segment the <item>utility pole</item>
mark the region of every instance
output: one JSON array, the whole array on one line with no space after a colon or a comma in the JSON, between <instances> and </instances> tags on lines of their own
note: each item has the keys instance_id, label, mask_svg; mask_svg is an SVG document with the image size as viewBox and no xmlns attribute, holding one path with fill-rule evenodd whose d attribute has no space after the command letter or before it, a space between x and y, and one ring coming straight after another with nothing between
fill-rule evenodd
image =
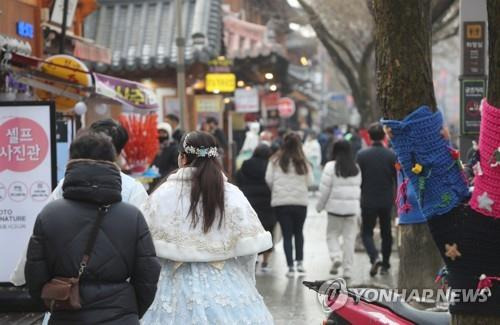
<instances>
[{"instance_id":1,"label":"utility pole","mask_svg":"<svg viewBox=\"0 0 500 325\"><path fill-rule=\"evenodd\" d=\"M186 102L185 67L185 39L183 34L182 7L182 0L176 0L177 33L176 43L177 47L177 63L176 67L177 73L177 93L179 104L179 112L180 128L186 130L188 129L186 121Z\"/></svg>"},{"instance_id":2,"label":"utility pole","mask_svg":"<svg viewBox=\"0 0 500 325\"><path fill-rule=\"evenodd\" d=\"M60 40L59 48L59 52L60 54L64 54L65 42L67 26L68 3L69 0L64 0L63 9L63 13Z\"/></svg>"}]
</instances>

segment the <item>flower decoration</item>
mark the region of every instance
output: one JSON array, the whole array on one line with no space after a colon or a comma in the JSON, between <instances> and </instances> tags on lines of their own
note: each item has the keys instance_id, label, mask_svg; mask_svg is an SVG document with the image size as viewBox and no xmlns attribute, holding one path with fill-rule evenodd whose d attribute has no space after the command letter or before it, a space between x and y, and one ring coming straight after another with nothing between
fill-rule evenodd
<instances>
[{"instance_id":1,"label":"flower decoration","mask_svg":"<svg viewBox=\"0 0 500 325\"><path fill-rule=\"evenodd\" d=\"M491 158L490 161L490 165L492 168L496 168L497 167L500 165L500 147L498 147L493 153Z\"/></svg>"},{"instance_id":2,"label":"flower decoration","mask_svg":"<svg viewBox=\"0 0 500 325\"><path fill-rule=\"evenodd\" d=\"M420 164L417 163L413 166L412 171L413 173L418 175L419 174L423 171L423 166Z\"/></svg>"},{"instance_id":3,"label":"flower decoration","mask_svg":"<svg viewBox=\"0 0 500 325\"><path fill-rule=\"evenodd\" d=\"M195 155L198 157L206 157L213 158L218 157L218 152L217 147L201 147L185 146L184 149L186 153L190 154Z\"/></svg>"},{"instance_id":4,"label":"flower decoration","mask_svg":"<svg viewBox=\"0 0 500 325\"><path fill-rule=\"evenodd\" d=\"M487 192L483 192L483 194L482 194L477 197L478 205L479 209L482 209L492 212L492 206L494 202L490 197L489 197Z\"/></svg>"},{"instance_id":5,"label":"flower decoration","mask_svg":"<svg viewBox=\"0 0 500 325\"><path fill-rule=\"evenodd\" d=\"M445 255L453 261L455 261L455 259L462 256L461 252L458 249L458 247L456 243L452 243L454 244L445 244L445 251L446 249Z\"/></svg>"}]
</instances>

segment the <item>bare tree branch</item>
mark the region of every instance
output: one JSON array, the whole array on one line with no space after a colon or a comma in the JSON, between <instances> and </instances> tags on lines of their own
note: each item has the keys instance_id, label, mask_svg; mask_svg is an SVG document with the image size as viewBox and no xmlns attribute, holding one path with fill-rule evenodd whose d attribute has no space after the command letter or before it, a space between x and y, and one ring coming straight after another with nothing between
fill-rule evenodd
<instances>
[{"instance_id":1,"label":"bare tree branch","mask_svg":"<svg viewBox=\"0 0 500 325\"><path fill-rule=\"evenodd\" d=\"M322 21L320 17L312 7L304 0L298 0L304 10L309 18L309 21L319 38L323 37L328 39L332 43L340 48L344 52L353 68L356 69L358 63L354 57L350 49L342 42L334 37ZM344 63L347 65L347 62Z\"/></svg>"},{"instance_id":2,"label":"bare tree branch","mask_svg":"<svg viewBox=\"0 0 500 325\"><path fill-rule=\"evenodd\" d=\"M459 34L459 27L458 25L454 27L450 31L442 35L435 37L432 38L432 44L434 45L438 43L446 40Z\"/></svg>"},{"instance_id":3,"label":"bare tree branch","mask_svg":"<svg viewBox=\"0 0 500 325\"><path fill-rule=\"evenodd\" d=\"M433 24L444 17L452 6L457 3L457 0L433 0L432 3L431 16L431 20L432 24Z\"/></svg>"},{"instance_id":4,"label":"bare tree branch","mask_svg":"<svg viewBox=\"0 0 500 325\"><path fill-rule=\"evenodd\" d=\"M456 22L459 16L459 8L460 7L456 6L452 9L450 9L451 11L450 13L446 15L441 19L432 24L433 29L432 31L433 35L435 35L442 31L452 24L452 23Z\"/></svg>"}]
</instances>

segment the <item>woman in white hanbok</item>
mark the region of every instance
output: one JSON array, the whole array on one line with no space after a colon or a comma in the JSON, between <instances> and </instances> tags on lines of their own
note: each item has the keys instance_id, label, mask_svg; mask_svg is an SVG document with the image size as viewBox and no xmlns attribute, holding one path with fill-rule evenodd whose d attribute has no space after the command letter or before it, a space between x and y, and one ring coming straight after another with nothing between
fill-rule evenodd
<instances>
[{"instance_id":1,"label":"woman in white hanbok","mask_svg":"<svg viewBox=\"0 0 500 325\"><path fill-rule=\"evenodd\" d=\"M169 324L273 324L272 318L255 286L255 264L257 254L272 247L271 235L264 230L255 212L241 191L235 186L227 182L217 158L216 139L208 133L200 132L191 132L186 135L180 144L179 165L180 169L169 177L151 196L145 208L145 212L155 244L156 251L162 262L162 269L155 301L142 320L144 325Z\"/></svg>"}]
</instances>

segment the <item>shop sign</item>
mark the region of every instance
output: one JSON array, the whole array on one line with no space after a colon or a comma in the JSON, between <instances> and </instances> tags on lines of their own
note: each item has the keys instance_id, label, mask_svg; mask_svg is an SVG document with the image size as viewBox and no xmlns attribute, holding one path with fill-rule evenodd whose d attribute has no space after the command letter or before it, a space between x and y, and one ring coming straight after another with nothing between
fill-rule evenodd
<instances>
[{"instance_id":1,"label":"shop sign","mask_svg":"<svg viewBox=\"0 0 500 325\"><path fill-rule=\"evenodd\" d=\"M485 80L479 79L474 80L462 80L461 99L461 130L463 134L471 135L472 134L479 134L480 123L481 119L480 105L482 100L486 94L486 84Z\"/></svg>"},{"instance_id":2,"label":"shop sign","mask_svg":"<svg viewBox=\"0 0 500 325\"><path fill-rule=\"evenodd\" d=\"M278 109L278 105L280 97L281 96L279 92L272 92L262 96L262 105L264 109L269 110L273 110Z\"/></svg>"},{"instance_id":3,"label":"shop sign","mask_svg":"<svg viewBox=\"0 0 500 325\"><path fill-rule=\"evenodd\" d=\"M20 21L16 23L16 29L17 33L19 36L31 39L35 38L34 37L34 28L32 24L26 22Z\"/></svg>"},{"instance_id":4,"label":"shop sign","mask_svg":"<svg viewBox=\"0 0 500 325\"><path fill-rule=\"evenodd\" d=\"M280 117L284 118L288 118L292 116L295 112L295 103L292 99L287 97L284 97L279 99L278 104L278 108L280 116Z\"/></svg>"},{"instance_id":5,"label":"shop sign","mask_svg":"<svg viewBox=\"0 0 500 325\"><path fill-rule=\"evenodd\" d=\"M222 96L218 95L196 95L194 98L194 105L197 113L203 113L209 113L207 112L217 113L221 112L223 107L223 101Z\"/></svg>"},{"instance_id":6,"label":"shop sign","mask_svg":"<svg viewBox=\"0 0 500 325\"><path fill-rule=\"evenodd\" d=\"M235 74L231 73L207 73L205 80L205 90L212 93L217 92L226 93L235 91L236 85L236 78Z\"/></svg>"},{"instance_id":7,"label":"shop sign","mask_svg":"<svg viewBox=\"0 0 500 325\"><path fill-rule=\"evenodd\" d=\"M86 65L81 61L69 55L55 55L46 59L40 66L41 71L47 74L72 83L86 87L92 87L92 77ZM35 94L42 100L54 100L58 111L68 111L72 109L78 101L66 96L55 95L51 92L40 89L36 89ZM67 89L61 89L61 94L64 91L83 96L83 92L73 88L69 88ZM44 82L49 85L55 85L49 79Z\"/></svg>"},{"instance_id":8,"label":"shop sign","mask_svg":"<svg viewBox=\"0 0 500 325\"><path fill-rule=\"evenodd\" d=\"M481 22L464 22L463 55L463 75L485 75L485 22L479 21Z\"/></svg>"},{"instance_id":9,"label":"shop sign","mask_svg":"<svg viewBox=\"0 0 500 325\"><path fill-rule=\"evenodd\" d=\"M63 22L64 10L64 0L55 0L54 3L50 20L58 25L62 26ZM78 3L78 0L68 0L67 9L67 19L66 24L69 29L72 26L74 17Z\"/></svg>"},{"instance_id":10,"label":"shop sign","mask_svg":"<svg viewBox=\"0 0 500 325\"><path fill-rule=\"evenodd\" d=\"M209 72L214 73L230 73L233 63L233 61L224 57L218 57L218 58L211 60L207 62Z\"/></svg>"},{"instance_id":11,"label":"shop sign","mask_svg":"<svg viewBox=\"0 0 500 325\"><path fill-rule=\"evenodd\" d=\"M0 282L9 282L11 274L14 270L20 258L25 252L37 215L46 204L53 188L56 184L55 115L55 109L53 103L41 102L0 102L0 242L0 246L9 249L2 249L2 263L0 269Z\"/></svg>"},{"instance_id":12,"label":"shop sign","mask_svg":"<svg viewBox=\"0 0 500 325\"><path fill-rule=\"evenodd\" d=\"M255 88L246 89L244 88L239 88L235 90L234 98L235 106L235 111L238 113L250 113L259 112L259 99L258 90Z\"/></svg>"},{"instance_id":13,"label":"shop sign","mask_svg":"<svg viewBox=\"0 0 500 325\"><path fill-rule=\"evenodd\" d=\"M151 110L157 110L159 106L156 96L153 90L140 83L128 80L113 77L101 74L94 73L95 85L95 92L98 94L109 98L126 105L132 106L140 111Z\"/></svg>"}]
</instances>

